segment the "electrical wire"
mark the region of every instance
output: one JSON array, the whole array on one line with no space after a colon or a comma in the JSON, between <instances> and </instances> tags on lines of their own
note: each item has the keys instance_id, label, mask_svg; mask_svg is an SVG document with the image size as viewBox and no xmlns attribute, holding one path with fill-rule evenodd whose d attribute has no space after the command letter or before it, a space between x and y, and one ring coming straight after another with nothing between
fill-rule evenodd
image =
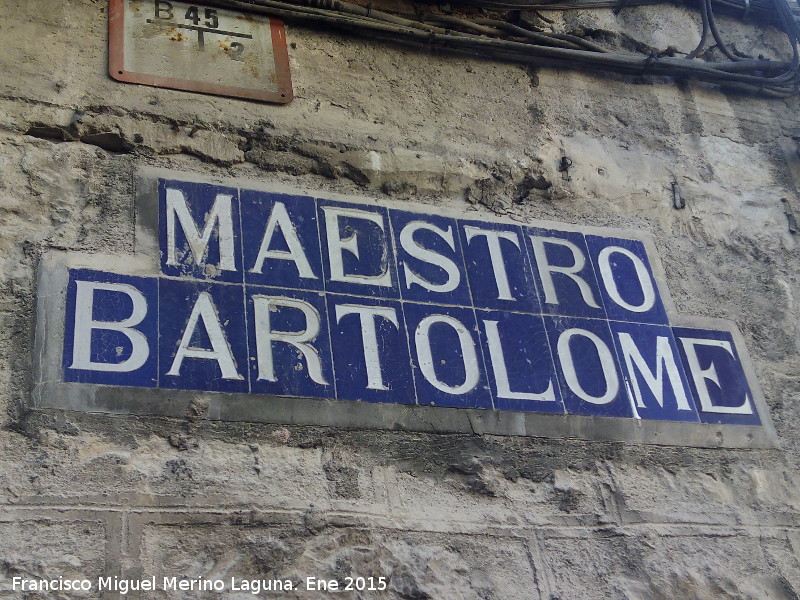
<instances>
[{"instance_id":1,"label":"electrical wire","mask_svg":"<svg viewBox=\"0 0 800 600\"><path fill-rule=\"evenodd\" d=\"M696 58L706 46L709 30L710 30L708 14L708 4L705 0L701 0L700 3L701 4L700 8L702 24L702 31L701 38L696 48L686 56L689 59Z\"/></svg>"},{"instance_id":2,"label":"electrical wire","mask_svg":"<svg viewBox=\"0 0 800 600\"><path fill-rule=\"evenodd\" d=\"M716 25L716 20L714 16L712 3L711 0L702 0L705 7L705 12L707 15L708 25L718 48L732 61L737 61L742 59L732 52L728 48L721 36Z\"/></svg>"},{"instance_id":3,"label":"electrical wire","mask_svg":"<svg viewBox=\"0 0 800 600\"><path fill-rule=\"evenodd\" d=\"M704 81L727 88L776 97L796 95L800 86L800 26L794 13L785 0L750 0L746 6L738 0L713 0L714 4L729 9L743 8L756 15L771 5L773 12L771 16L786 34L792 48L792 59L788 61L749 58L732 52L725 43L716 24L711 0L698 0L703 29L700 42L695 49L682 57L614 51L578 36L537 31L497 18L486 18L485 14L472 19L440 14L398 15L339 0L208 0L209 4L279 17L292 22L315 23L392 42L404 43L533 65L559 68L601 70L630 75L645 75ZM582 8L619 7L619 2L576 2L570 5L532 4L523 0L461 0L471 5L487 8L514 6L516 10L556 10L556 6ZM716 46L731 62L702 61L698 59L708 42L709 34L713 37ZM625 0L625 6L657 3L662 0Z\"/></svg>"}]
</instances>

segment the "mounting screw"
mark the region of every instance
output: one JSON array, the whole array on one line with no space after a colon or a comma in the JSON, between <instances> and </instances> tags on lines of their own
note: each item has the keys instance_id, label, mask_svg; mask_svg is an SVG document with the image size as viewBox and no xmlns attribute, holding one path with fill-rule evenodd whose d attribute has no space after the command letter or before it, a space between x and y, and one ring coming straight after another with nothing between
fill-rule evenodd
<instances>
[{"instance_id":1,"label":"mounting screw","mask_svg":"<svg viewBox=\"0 0 800 600\"><path fill-rule=\"evenodd\" d=\"M85 111L81 109L76 109L72 115L70 124L81 123L85 115Z\"/></svg>"}]
</instances>

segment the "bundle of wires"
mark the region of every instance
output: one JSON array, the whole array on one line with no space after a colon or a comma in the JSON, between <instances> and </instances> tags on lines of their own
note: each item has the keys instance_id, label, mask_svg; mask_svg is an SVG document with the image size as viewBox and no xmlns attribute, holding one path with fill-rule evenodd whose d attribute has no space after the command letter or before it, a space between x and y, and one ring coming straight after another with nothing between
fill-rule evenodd
<instances>
[{"instance_id":1,"label":"bundle of wires","mask_svg":"<svg viewBox=\"0 0 800 600\"><path fill-rule=\"evenodd\" d=\"M800 87L800 24L786 0L697 0L702 24L701 40L695 49L682 57L612 51L579 36L533 30L521 20L514 24L500 14L488 19L486 11L556 10L618 7L656 3L660 0L635 0L574 2L567 4L545 4L519 0L459 0L465 4L481 9L475 18L462 18L444 14L399 15L339 0L208 0L209 4L280 17L288 21L318 24L389 41L443 48L457 52L539 66L612 72L630 75L664 76L679 80L692 79L708 82L729 89L780 97L798 94ZM741 11L741 16L751 15L778 26L787 35L793 56L788 61L745 57L731 50L720 35L714 13L716 9ZM705 61L701 57L712 41L728 61Z\"/></svg>"}]
</instances>

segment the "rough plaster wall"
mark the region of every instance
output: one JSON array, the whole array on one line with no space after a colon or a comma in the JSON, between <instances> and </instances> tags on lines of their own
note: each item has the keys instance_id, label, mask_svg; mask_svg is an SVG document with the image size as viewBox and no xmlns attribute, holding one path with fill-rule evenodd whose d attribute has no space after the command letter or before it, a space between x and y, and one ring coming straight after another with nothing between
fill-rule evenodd
<instances>
[{"instance_id":1,"label":"rough plaster wall","mask_svg":"<svg viewBox=\"0 0 800 600\"><path fill-rule=\"evenodd\" d=\"M297 99L289 106L279 107L116 83L106 77L105 1L7 0L0 5L0 235L0 577L61 575L298 577L389 576L389 590L367 596L400 599L795 599L800 597L800 445L800 317L798 240L788 234L780 197L788 197L800 213L795 184L797 102L724 95L700 86L628 81L414 51L297 27L287 29ZM679 312L733 319L743 331L783 446L761 451L667 448L626 444L211 423L189 413L184 421L28 412L36 260L48 248L125 253L133 249L132 172L146 165L462 207L478 217L493 210L524 222L528 218L636 228L654 234ZM564 32L584 27L622 46L636 40L658 49L671 42L688 49L698 41L697 16L682 8L664 6L619 13L571 13L553 26ZM780 36L722 20L740 49L780 50ZM671 209L671 181L678 181L689 204L683 212ZM574 161L567 180L556 170L563 153Z\"/></svg>"}]
</instances>

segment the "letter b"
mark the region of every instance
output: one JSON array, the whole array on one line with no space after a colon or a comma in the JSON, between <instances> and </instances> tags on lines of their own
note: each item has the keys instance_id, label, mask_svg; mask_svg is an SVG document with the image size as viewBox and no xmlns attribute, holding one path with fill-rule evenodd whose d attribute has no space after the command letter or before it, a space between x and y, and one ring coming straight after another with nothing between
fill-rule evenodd
<instances>
[{"instance_id":1,"label":"letter b","mask_svg":"<svg viewBox=\"0 0 800 600\"><path fill-rule=\"evenodd\" d=\"M69 368L76 369L125 373L137 370L145 364L150 354L148 341L144 333L134 328L143 322L147 314L147 302L145 296L136 288L129 284L76 281L75 312L73 335L72 363ZM116 331L128 339L132 349L128 358L119 362L101 362L92 360L92 334L94 330ZM95 290L103 290L127 295L132 303L132 309L129 316L119 321L98 321L93 318L95 294Z\"/></svg>"},{"instance_id":2,"label":"letter b","mask_svg":"<svg viewBox=\"0 0 800 600\"><path fill-rule=\"evenodd\" d=\"M173 10L173 6L171 2L164 0L155 0L154 5L154 15L156 19L170 20L174 18Z\"/></svg>"},{"instance_id":3,"label":"letter b","mask_svg":"<svg viewBox=\"0 0 800 600\"><path fill-rule=\"evenodd\" d=\"M63 353L63 381L153 388L157 383L157 351L158 282L156 278L122 275L81 269L70 271L67 295Z\"/></svg>"}]
</instances>

